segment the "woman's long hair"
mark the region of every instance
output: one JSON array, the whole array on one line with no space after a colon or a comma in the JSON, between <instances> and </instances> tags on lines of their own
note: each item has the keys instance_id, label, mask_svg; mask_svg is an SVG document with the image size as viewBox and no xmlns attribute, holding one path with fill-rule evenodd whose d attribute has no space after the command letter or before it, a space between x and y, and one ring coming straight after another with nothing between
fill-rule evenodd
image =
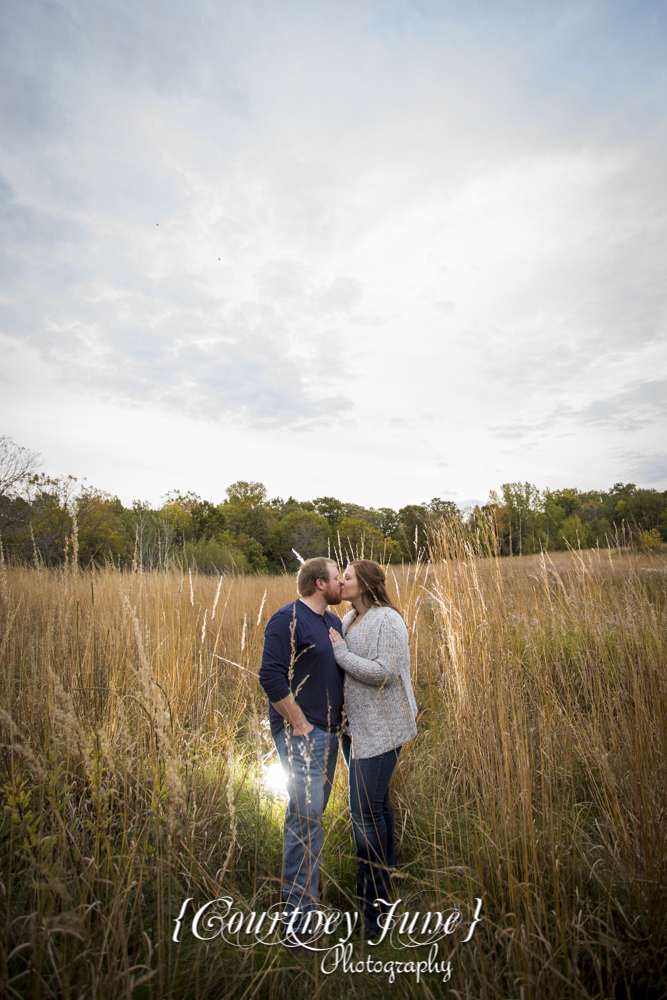
<instances>
[{"instance_id":1,"label":"woman's long hair","mask_svg":"<svg viewBox=\"0 0 667 1000\"><path fill-rule=\"evenodd\" d=\"M401 612L390 599L386 587L386 578L383 568L377 563L370 560L363 559L349 563L355 571L363 602L369 607L388 607Z\"/></svg>"}]
</instances>

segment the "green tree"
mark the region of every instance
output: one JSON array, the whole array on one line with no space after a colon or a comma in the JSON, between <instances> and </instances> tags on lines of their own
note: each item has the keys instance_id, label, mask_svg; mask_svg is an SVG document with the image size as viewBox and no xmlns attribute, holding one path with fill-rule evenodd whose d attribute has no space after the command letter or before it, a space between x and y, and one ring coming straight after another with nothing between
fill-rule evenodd
<instances>
[{"instance_id":1,"label":"green tree","mask_svg":"<svg viewBox=\"0 0 667 1000\"><path fill-rule=\"evenodd\" d=\"M342 502L332 497L321 497L313 501L313 507L320 514L326 518L332 532L336 531L343 518L352 517L360 518L373 527L381 531L381 524L383 520L383 513L373 508L365 508L357 504Z\"/></svg>"},{"instance_id":2,"label":"green tree","mask_svg":"<svg viewBox=\"0 0 667 1000\"><path fill-rule=\"evenodd\" d=\"M377 527L381 532L383 536L393 538L396 532L400 530L400 519L396 511L387 507L377 508L376 513L378 516Z\"/></svg>"},{"instance_id":3,"label":"green tree","mask_svg":"<svg viewBox=\"0 0 667 1000\"><path fill-rule=\"evenodd\" d=\"M0 540L3 550L14 558L23 561L33 560L33 547L31 535L31 525L33 518L33 511L30 502L23 497L6 494L0 494Z\"/></svg>"},{"instance_id":4,"label":"green tree","mask_svg":"<svg viewBox=\"0 0 667 1000\"><path fill-rule=\"evenodd\" d=\"M231 503L239 502L244 503L248 503L254 506L265 504L267 499L267 491L265 486L261 482L249 481L236 481L226 488L225 493L228 501Z\"/></svg>"},{"instance_id":5,"label":"green tree","mask_svg":"<svg viewBox=\"0 0 667 1000\"><path fill-rule=\"evenodd\" d=\"M540 550L543 541L539 516L543 504L539 490L528 482L523 483L506 483L501 486L501 497L493 491L490 495L490 504L494 511L497 527L501 542L501 552L508 554L529 554Z\"/></svg>"},{"instance_id":6,"label":"green tree","mask_svg":"<svg viewBox=\"0 0 667 1000\"><path fill-rule=\"evenodd\" d=\"M560 529L560 535L566 541L568 546L572 548L584 548L588 546L589 542L589 532L587 527L577 515L571 515L562 522Z\"/></svg>"},{"instance_id":7,"label":"green tree","mask_svg":"<svg viewBox=\"0 0 667 1000\"><path fill-rule=\"evenodd\" d=\"M231 544L222 537L215 538L201 538L196 541L187 541L184 547L186 565L201 573L218 575L224 571L239 573L262 571L249 566L244 553L232 542ZM260 563L264 556L260 547Z\"/></svg>"},{"instance_id":8,"label":"green tree","mask_svg":"<svg viewBox=\"0 0 667 1000\"><path fill-rule=\"evenodd\" d=\"M667 492L659 492L653 489L636 489L627 502L629 519L641 526L644 530L650 532L659 525L663 513L667 507Z\"/></svg>"},{"instance_id":9,"label":"green tree","mask_svg":"<svg viewBox=\"0 0 667 1000\"><path fill-rule=\"evenodd\" d=\"M606 517L595 517L585 519L585 523L588 534L588 544L594 546L606 547L615 543L615 530L610 522Z\"/></svg>"},{"instance_id":10,"label":"green tree","mask_svg":"<svg viewBox=\"0 0 667 1000\"><path fill-rule=\"evenodd\" d=\"M268 564L267 558L261 545L256 539L251 537L242 539L241 551L245 559L250 572L259 573L267 572Z\"/></svg>"},{"instance_id":11,"label":"green tree","mask_svg":"<svg viewBox=\"0 0 667 1000\"><path fill-rule=\"evenodd\" d=\"M87 566L93 563L102 564L108 561L115 562L119 559L125 563L130 555L130 544L124 529L122 514L122 506L119 499L96 489L88 487L76 496L74 504L77 526L78 559L81 566Z\"/></svg>"},{"instance_id":12,"label":"green tree","mask_svg":"<svg viewBox=\"0 0 667 1000\"><path fill-rule=\"evenodd\" d=\"M303 510L314 511L315 507L314 503L309 501L298 501L291 496L287 500L277 497L270 501L269 506L280 520L288 514L298 510Z\"/></svg>"},{"instance_id":13,"label":"green tree","mask_svg":"<svg viewBox=\"0 0 667 1000\"><path fill-rule=\"evenodd\" d=\"M663 539L663 540L667 541L667 506L663 512L662 512L658 526L658 529Z\"/></svg>"},{"instance_id":14,"label":"green tree","mask_svg":"<svg viewBox=\"0 0 667 1000\"><path fill-rule=\"evenodd\" d=\"M148 502L134 501L130 510L124 510L121 515L125 525L125 534L130 539L132 546L132 561L135 568L144 572L162 566L162 555L161 516L159 511L152 509Z\"/></svg>"},{"instance_id":15,"label":"green tree","mask_svg":"<svg viewBox=\"0 0 667 1000\"><path fill-rule=\"evenodd\" d=\"M566 517L577 515L581 512L582 508L581 496L579 492L576 488L566 488L561 490L551 491L545 491L544 497L548 495L551 500L560 507Z\"/></svg>"},{"instance_id":16,"label":"green tree","mask_svg":"<svg viewBox=\"0 0 667 1000\"><path fill-rule=\"evenodd\" d=\"M398 511L398 515L400 524L398 529L392 536L398 542L401 548L401 555L408 561L416 560L419 552L424 553L428 551L429 538L428 534L429 512L425 505L407 505Z\"/></svg>"},{"instance_id":17,"label":"green tree","mask_svg":"<svg viewBox=\"0 0 667 1000\"><path fill-rule=\"evenodd\" d=\"M313 511L301 510L294 510L282 519L276 529L276 539L280 556L286 565L292 566L297 562L292 550L296 550L303 559L307 559L329 554L330 544L329 527L325 518Z\"/></svg>"},{"instance_id":18,"label":"green tree","mask_svg":"<svg viewBox=\"0 0 667 1000\"><path fill-rule=\"evenodd\" d=\"M335 498L331 497L318 497L313 502L315 511L326 519L330 530L333 532L337 524L346 515L346 505Z\"/></svg>"},{"instance_id":19,"label":"green tree","mask_svg":"<svg viewBox=\"0 0 667 1000\"><path fill-rule=\"evenodd\" d=\"M273 534L278 520L275 513L268 504L258 502L259 492L240 499L236 497L228 500L219 508L224 517L227 528L237 539L243 534L258 542L265 554L270 554Z\"/></svg>"},{"instance_id":20,"label":"green tree","mask_svg":"<svg viewBox=\"0 0 667 1000\"><path fill-rule=\"evenodd\" d=\"M225 531L226 525L225 515L222 506L216 506L191 491L184 494L174 490L165 495L165 499L167 503L175 505L187 513L188 521L184 522L183 529L186 539L197 541L201 539L215 538Z\"/></svg>"},{"instance_id":21,"label":"green tree","mask_svg":"<svg viewBox=\"0 0 667 1000\"><path fill-rule=\"evenodd\" d=\"M39 558L46 566L57 566L73 555L74 544L72 526L72 514L75 509L75 498L79 489L78 480L73 476L54 478L41 474L31 477L28 487L31 512L29 530L31 538L35 540L35 547Z\"/></svg>"},{"instance_id":22,"label":"green tree","mask_svg":"<svg viewBox=\"0 0 667 1000\"><path fill-rule=\"evenodd\" d=\"M372 559L383 562L396 561L400 558L400 545L395 541L387 538L376 528L360 517L345 517L338 524L336 545L339 537L343 558L352 560L360 558Z\"/></svg>"},{"instance_id":23,"label":"green tree","mask_svg":"<svg viewBox=\"0 0 667 1000\"><path fill-rule=\"evenodd\" d=\"M455 502L438 498L433 498L429 503L423 505L427 510L438 519L442 518L448 521L461 519L462 515L460 510Z\"/></svg>"}]
</instances>

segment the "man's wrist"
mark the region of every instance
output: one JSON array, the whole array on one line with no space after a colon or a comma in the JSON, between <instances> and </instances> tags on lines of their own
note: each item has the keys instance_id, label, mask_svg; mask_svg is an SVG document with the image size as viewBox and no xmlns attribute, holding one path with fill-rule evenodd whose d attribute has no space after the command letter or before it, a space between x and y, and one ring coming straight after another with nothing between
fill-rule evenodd
<instances>
[{"instance_id":1,"label":"man's wrist","mask_svg":"<svg viewBox=\"0 0 667 1000\"><path fill-rule=\"evenodd\" d=\"M277 702L272 703L274 709L285 719L285 724L291 727L295 736L303 735L312 731L313 727L308 721L303 712L290 694L285 698Z\"/></svg>"},{"instance_id":2,"label":"man's wrist","mask_svg":"<svg viewBox=\"0 0 667 1000\"><path fill-rule=\"evenodd\" d=\"M314 726L305 719L304 722L298 725L294 724L292 726L292 734L295 736L300 736L308 734L313 730Z\"/></svg>"}]
</instances>

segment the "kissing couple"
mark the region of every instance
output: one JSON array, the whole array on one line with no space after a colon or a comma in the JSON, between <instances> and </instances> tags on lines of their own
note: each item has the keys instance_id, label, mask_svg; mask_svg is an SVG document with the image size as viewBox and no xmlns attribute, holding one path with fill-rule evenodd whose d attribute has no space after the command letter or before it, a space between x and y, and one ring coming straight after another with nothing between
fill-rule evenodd
<instances>
[{"instance_id":1,"label":"kissing couple","mask_svg":"<svg viewBox=\"0 0 667 1000\"><path fill-rule=\"evenodd\" d=\"M319 872L323 838L322 820L330 795L340 746L348 770L350 814L358 864L357 893L367 940L377 935L379 912L374 900L392 898L392 875L396 869L394 818L388 787L402 747L416 735L417 709L411 684L408 633L405 622L387 593L385 572L378 563L364 559L351 562L340 577L338 566L326 557L305 560L297 575L297 598L274 614L266 626L259 681L269 700L271 730L286 781L288 797L284 825L282 895L286 915L298 909L304 915L319 906ZM309 939L301 918L290 923L297 928L295 950ZM342 620L327 608L349 601L351 608Z\"/></svg>"}]
</instances>

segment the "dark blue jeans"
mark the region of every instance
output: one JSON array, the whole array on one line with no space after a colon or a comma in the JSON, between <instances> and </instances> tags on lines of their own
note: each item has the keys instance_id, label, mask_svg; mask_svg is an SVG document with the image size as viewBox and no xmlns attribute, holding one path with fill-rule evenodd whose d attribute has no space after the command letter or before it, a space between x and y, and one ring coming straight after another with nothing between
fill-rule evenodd
<instances>
[{"instance_id":1,"label":"dark blue jeans","mask_svg":"<svg viewBox=\"0 0 667 1000\"><path fill-rule=\"evenodd\" d=\"M349 774L349 793L350 811L359 869L357 883L357 895L362 908L367 935L373 935L377 929L377 918L382 910L374 905L376 899L381 898L390 901L392 897L391 873L396 867L394 828L394 816L389 797L389 783L398 759L400 747L374 757L359 759L352 757L349 737L342 736L342 748Z\"/></svg>"}]
</instances>

